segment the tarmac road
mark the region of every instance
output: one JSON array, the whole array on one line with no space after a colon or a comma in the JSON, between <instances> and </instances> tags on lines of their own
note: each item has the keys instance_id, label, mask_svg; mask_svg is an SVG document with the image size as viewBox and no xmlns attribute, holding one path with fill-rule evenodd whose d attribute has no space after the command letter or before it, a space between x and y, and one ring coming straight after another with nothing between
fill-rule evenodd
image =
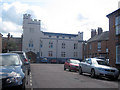
<instances>
[{"instance_id":1,"label":"tarmac road","mask_svg":"<svg viewBox=\"0 0 120 90\"><path fill-rule=\"evenodd\" d=\"M100 88L115 89L113 88L118 89L119 85L118 83L120 80L119 78L117 81L111 81L106 79L92 78L91 78L89 74L79 75L78 72L69 72L68 70L64 71L63 64L31 64L31 73L29 79L29 81L27 87L30 88L34 89L35 88Z\"/></svg>"}]
</instances>

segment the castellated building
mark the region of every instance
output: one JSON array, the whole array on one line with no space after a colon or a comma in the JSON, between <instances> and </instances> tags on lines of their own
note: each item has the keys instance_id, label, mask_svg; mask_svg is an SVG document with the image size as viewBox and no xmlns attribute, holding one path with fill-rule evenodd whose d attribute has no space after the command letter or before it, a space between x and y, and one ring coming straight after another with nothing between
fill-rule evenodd
<instances>
[{"instance_id":1,"label":"castellated building","mask_svg":"<svg viewBox=\"0 0 120 90\"><path fill-rule=\"evenodd\" d=\"M30 14L24 14L23 17L23 40L22 47L23 51L25 51L28 55L30 59L34 61L32 62L41 62L42 59L47 58L48 62L51 62L62 63L66 60L70 58L77 59L82 59L82 48L83 36L83 32L78 32L78 34L71 34L57 33L45 32L41 31L41 21L36 19L32 19Z\"/></svg>"}]
</instances>

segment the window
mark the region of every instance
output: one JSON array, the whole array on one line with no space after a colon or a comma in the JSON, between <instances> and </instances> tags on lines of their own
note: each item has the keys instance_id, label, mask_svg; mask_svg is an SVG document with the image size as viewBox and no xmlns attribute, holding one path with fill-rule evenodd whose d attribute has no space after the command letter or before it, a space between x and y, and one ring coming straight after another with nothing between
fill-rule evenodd
<instances>
[{"instance_id":1,"label":"window","mask_svg":"<svg viewBox=\"0 0 120 90\"><path fill-rule=\"evenodd\" d=\"M49 42L49 48L53 48L53 42Z\"/></svg>"},{"instance_id":2,"label":"window","mask_svg":"<svg viewBox=\"0 0 120 90\"><path fill-rule=\"evenodd\" d=\"M116 35L120 34L120 16L119 16L115 18L115 23Z\"/></svg>"},{"instance_id":3,"label":"window","mask_svg":"<svg viewBox=\"0 0 120 90\"><path fill-rule=\"evenodd\" d=\"M92 64L92 63L91 59L88 59L87 62L88 64Z\"/></svg>"},{"instance_id":4,"label":"window","mask_svg":"<svg viewBox=\"0 0 120 90\"><path fill-rule=\"evenodd\" d=\"M89 47L90 51L92 49L92 45L90 43Z\"/></svg>"},{"instance_id":5,"label":"window","mask_svg":"<svg viewBox=\"0 0 120 90\"><path fill-rule=\"evenodd\" d=\"M49 35L49 38L51 38L51 35Z\"/></svg>"},{"instance_id":6,"label":"window","mask_svg":"<svg viewBox=\"0 0 120 90\"><path fill-rule=\"evenodd\" d=\"M34 32L34 28L30 28L30 33L33 33Z\"/></svg>"},{"instance_id":7,"label":"window","mask_svg":"<svg viewBox=\"0 0 120 90\"><path fill-rule=\"evenodd\" d=\"M65 48L65 43L62 43L62 48Z\"/></svg>"},{"instance_id":8,"label":"window","mask_svg":"<svg viewBox=\"0 0 120 90\"><path fill-rule=\"evenodd\" d=\"M101 42L98 42L98 51L101 51Z\"/></svg>"},{"instance_id":9,"label":"window","mask_svg":"<svg viewBox=\"0 0 120 90\"><path fill-rule=\"evenodd\" d=\"M43 46L43 41L40 40L40 48L44 47Z\"/></svg>"},{"instance_id":10,"label":"window","mask_svg":"<svg viewBox=\"0 0 120 90\"><path fill-rule=\"evenodd\" d=\"M120 64L120 45L119 45L117 46L116 47L116 64Z\"/></svg>"},{"instance_id":11,"label":"window","mask_svg":"<svg viewBox=\"0 0 120 90\"><path fill-rule=\"evenodd\" d=\"M53 52L52 51L48 51L48 56L51 57L53 56Z\"/></svg>"},{"instance_id":12,"label":"window","mask_svg":"<svg viewBox=\"0 0 120 90\"><path fill-rule=\"evenodd\" d=\"M65 52L61 52L61 57L65 57L66 55L66 53Z\"/></svg>"},{"instance_id":13,"label":"window","mask_svg":"<svg viewBox=\"0 0 120 90\"><path fill-rule=\"evenodd\" d=\"M74 57L78 57L78 52L74 52Z\"/></svg>"},{"instance_id":14,"label":"window","mask_svg":"<svg viewBox=\"0 0 120 90\"><path fill-rule=\"evenodd\" d=\"M42 52L41 50L40 56L42 56Z\"/></svg>"},{"instance_id":15,"label":"window","mask_svg":"<svg viewBox=\"0 0 120 90\"><path fill-rule=\"evenodd\" d=\"M77 49L78 48L78 44L76 43L74 43L74 49Z\"/></svg>"},{"instance_id":16,"label":"window","mask_svg":"<svg viewBox=\"0 0 120 90\"><path fill-rule=\"evenodd\" d=\"M29 47L33 47L33 40L30 40L29 43Z\"/></svg>"},{"instance_id":17,"label":"window","mask_svg":"<svg viewBox=\"0 0 120 90\"><path fill-rule=\"evenodd\" d=\"M58 38L59 38L59 36L55 36Z\"/></svg>"}]
</instances>

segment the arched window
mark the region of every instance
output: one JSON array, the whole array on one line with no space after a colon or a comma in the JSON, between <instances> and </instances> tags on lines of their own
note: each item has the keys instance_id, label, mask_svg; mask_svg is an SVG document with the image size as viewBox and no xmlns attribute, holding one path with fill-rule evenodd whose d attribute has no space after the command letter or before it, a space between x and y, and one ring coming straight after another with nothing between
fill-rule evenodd
<instances>
[{"instance_id":1,"label":"arched window","mask_svg":"<svg viewBox=\"0 0 120 90\"><path fill-rule=\"evenodd\" d=\"M29 40L29 47L34 47L33 42L33 40Z\"/></svg>"}]
</instances>

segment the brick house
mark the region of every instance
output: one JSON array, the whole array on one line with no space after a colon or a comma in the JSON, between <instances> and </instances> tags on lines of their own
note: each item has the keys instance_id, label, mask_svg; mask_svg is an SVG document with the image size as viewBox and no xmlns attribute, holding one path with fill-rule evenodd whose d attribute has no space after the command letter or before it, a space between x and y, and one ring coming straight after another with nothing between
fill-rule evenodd
<instances>
[{"instance_id":1,"label":"brick house","mask_svg":"<svg viewBox=\"0 0 120 90\"><path fill-rule=\"evenodd\" d=\"M111 65L120 69L120 7L119 9L107 15L107 16L109 19L109 43L110 47L109 48L109 57L110 61L109 59Z\"/></svg>"},{"instance_id":2,"label":"brick house","mask_svg":"<svg viewBox=\"0 0 120 90\"><path fill-rule=\"evenodd\" d=\"M20 37L13 37L12 34L11 36L9 32L7 36L8 37L3 37L2 42L2 51L3 53L9 51L21 51L22 49L22 38Z\"/></svg>"},{"instance_id":3,"label":"brick house","mask_svg":"<svg viewBox=\"0 0 120 90\"><path fill-rule=\"evenodd\" d=\"M0 53L2 53L2 34L0 32Z\"/></svg>"},{"instance_id":4,"label":"brick house","mask_svg":"<svg viewBox=\"0 0 120 90\"><path fill-rule=\"evenodd\" d=\"M103 32L102 28L98 28L98 30L97 31L92 29L91 32L91 37L87 42L83 44L83 59L86 58L96 57L100 57L109 58L108 48L109 46L108 47L109 37L109 31Z\"/></svg>"}]
</instances>

